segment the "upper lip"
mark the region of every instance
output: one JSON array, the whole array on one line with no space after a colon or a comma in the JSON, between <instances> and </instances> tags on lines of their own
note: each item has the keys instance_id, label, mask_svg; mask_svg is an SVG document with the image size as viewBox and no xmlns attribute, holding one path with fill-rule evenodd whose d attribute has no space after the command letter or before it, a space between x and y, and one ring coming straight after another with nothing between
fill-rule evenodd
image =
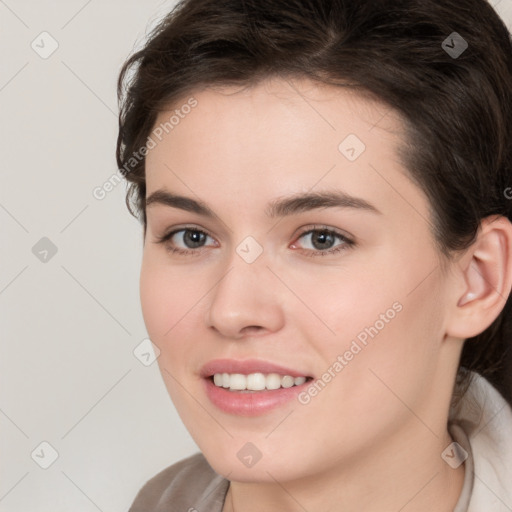
<instances>
[{"instance_id":1,"label":"upper lip","mask_svg":"<svg viewBox=\"0 0 512 512\"><path fill-rule=\"evenodd\" d=\"M203 378L210 377L217 373L238 373L246 375L253 373L276 373L282 375L288 375L292 377L308 377L308 374L299 370L295 370L269 361L258 359L234 360L236 359L216 359L206 363L201 369L200 374Z\"/></svg>"}]
</instances>

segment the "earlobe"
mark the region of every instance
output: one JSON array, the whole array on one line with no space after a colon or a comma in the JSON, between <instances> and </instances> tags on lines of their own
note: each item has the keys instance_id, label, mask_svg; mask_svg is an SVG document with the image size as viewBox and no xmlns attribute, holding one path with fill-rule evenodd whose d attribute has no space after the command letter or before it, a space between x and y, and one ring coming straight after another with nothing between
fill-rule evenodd
<instances>
[{"instance_id":1,"label":"earlobe","mask_svg":"<svg viewBox=\"0 0 512 512\"><path fill-rule=\"evenodd\" d=\"M461 277L464 281L463 293L456 298L456 307L450 321L450 325L446 334L461 338L468 338L478 335L490 326L500 313L504 306L512 288L512 224L506 217L488 217L483 220L476 240L462 259L464 267L460 268Z\"/></svg>"}]
</instances>

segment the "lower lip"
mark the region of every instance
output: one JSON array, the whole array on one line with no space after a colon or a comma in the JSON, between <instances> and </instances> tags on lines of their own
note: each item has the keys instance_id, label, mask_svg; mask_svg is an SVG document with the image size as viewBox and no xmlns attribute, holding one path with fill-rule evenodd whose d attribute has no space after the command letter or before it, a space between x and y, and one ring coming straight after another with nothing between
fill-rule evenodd
<instances>
[{"instance_id":1,"label":"lower lip","mask_svg":"<svg viewBox=\"0 0 512 512\"><path fill-rule=\"evenodd\" d=\"M230 391L228 389L216 386L213 382L211 378L204 379L206 394L212 403L224 412L241 416L255 416L263 414L273 410L291 401L310 384L310 380L300 385L295 385L289 388L281 388L274 390L254 391L250 392Z\"/></svg>"}]
</instances>

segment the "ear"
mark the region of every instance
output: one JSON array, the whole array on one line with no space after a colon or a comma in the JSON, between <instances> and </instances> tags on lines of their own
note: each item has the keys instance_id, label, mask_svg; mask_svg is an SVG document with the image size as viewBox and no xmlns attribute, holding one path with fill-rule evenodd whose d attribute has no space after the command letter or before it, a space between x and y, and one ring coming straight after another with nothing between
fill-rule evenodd
<instances>
[{"instance_id":1,"label":"ear","mask_svg":"<svg viewBox=\"0 0 512 512\"><path fill-rule=\"evenodd\" d=\"M446 335L464 339L478 335L490 326L503 309L512 287L512 223L506 218L502 216L492 216L482 220L476 240L457 262L454 268L455 274L453 299L451 303L452 310L447 322Z\"/></svg>"}]
</instances>

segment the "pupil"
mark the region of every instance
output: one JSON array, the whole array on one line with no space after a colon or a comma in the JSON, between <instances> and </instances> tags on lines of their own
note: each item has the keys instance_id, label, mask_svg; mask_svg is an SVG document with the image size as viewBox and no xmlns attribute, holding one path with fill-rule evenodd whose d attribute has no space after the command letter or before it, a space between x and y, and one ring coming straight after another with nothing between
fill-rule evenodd
<instances>
[{"instance_id":1,"label":"pupil","mask_svg":"<svg viewBox=\"0 0 512 512\"><path fill-rule=\"evenodd\" d=\"M185 234L184 240L187 247L191 248L195 248L200 246L204 242L205 234L197 231L186 231Z\"/></svg>"},{"instance_id":2,"label":"pupil","mask_svg":"<svg viewBox=\"0 0 512 512\"><path fill-rule=\"evenodd\" d=\"M316 249L324 249L329 248L332 244L334 240L333 234L323 231L317 233L317 235L313 235L312 240L313 244ZM327 245L328 247L324 246Z\"/></svg>"}]
</instances>

